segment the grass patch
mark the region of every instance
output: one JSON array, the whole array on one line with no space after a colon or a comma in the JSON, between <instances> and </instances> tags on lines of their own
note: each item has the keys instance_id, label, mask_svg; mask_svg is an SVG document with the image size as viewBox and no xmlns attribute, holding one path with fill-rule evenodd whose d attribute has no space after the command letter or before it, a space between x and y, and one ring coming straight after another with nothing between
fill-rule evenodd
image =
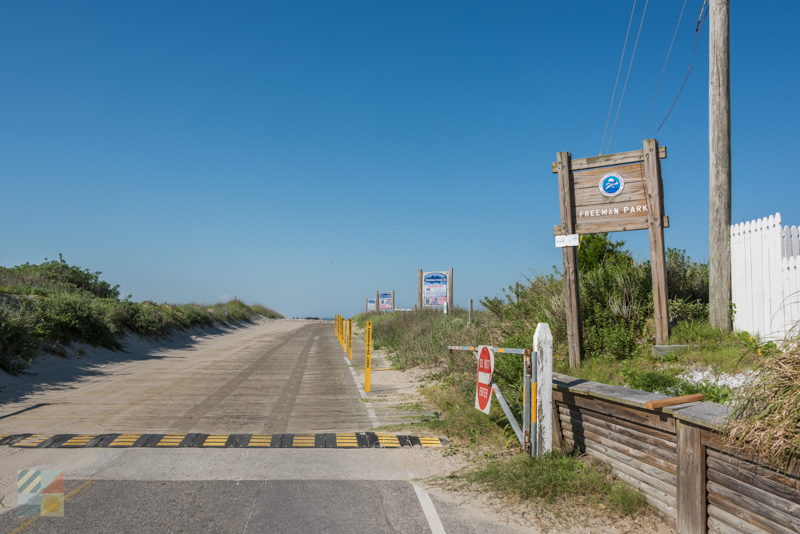
<instances>
[{"instance_id":1,"label":"grass patch","mask_svg":"<svg viewBox=\"0 0 800 534\"><path fill-rule=\"evenodd\" d=\"M118 338L127 331L151 338L162 337L177 329L247 321L259 316L274 318L282 317L276 312L260 305L249 306L238 300L208 305L193 304L179 305L150 302L133 302L130 298L120 299L118 287L102 280L99 272L93 272L70 265L61 258L57 261L47 261L39 265L27 264L11 268L0 267L0 368L12 373L19 372L28 366L39 350L63 355L70 344L77 342L118 350L122 348Z\"/></svg>"},{"instance_id":2,"label":"grass patch","mask_svg":"<svg viewBox=\"0 0 800 534\"><path fill-rule=\"evenodd\" d=\"M765 356L760 369L753 382L737 395L732 416L724 429L732 445L745 446L775 465L792 466L796 469L800 468L800 342L795 342L785 351L772 353Z\"/></svg>"},{"instance_id":3,"label":"grass patch","mask_svg":"<svg viewBox=\"0 0 800 534\"><path fill-rule=\"evenodd\" d=\"M590 458L554 452L539 458L532 458L525 454L493 459L481 468L464 475L465 480L507 495L512 495L525 500L539 500L549 503L566 501L583 504L604 504L613 511L621 515L631 515L639 512L646 503L643 495L623 482L614 479L609 468L600 462Z\"/></svg>"}]
</instances>

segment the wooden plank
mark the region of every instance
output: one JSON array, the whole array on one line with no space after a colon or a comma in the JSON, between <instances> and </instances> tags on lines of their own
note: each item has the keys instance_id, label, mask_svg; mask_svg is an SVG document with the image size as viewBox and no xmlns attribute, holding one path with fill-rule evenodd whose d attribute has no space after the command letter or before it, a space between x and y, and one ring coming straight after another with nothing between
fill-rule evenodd
<instances>
[{"instance_id":1,"label":"wooden plank","mask_svg":"<svg viewBox=\"0 0 800 534\"><path fill-rule=\"evenodd\" d=\"M592 442L586 444L586 451L604 459L618 463L626 469L631 470L629 474L649 484L660 491L673 498L671 502L671 506L675 507L677 501L673 500L677 497L677 476L666 472L660 469L641 462L631 457L597 443Z\"/></svg>"},{"instance_id":2,"label":"wooden plank","mask_svg":"<svg viewBox=\"0 0 800 534\"><path fill-rule=\"evenodd\" d=\"M595 233L623 231L644 230L649 229L649 222L645 219L626 219L607 222L597 221L580 222L575 232L581 235ZM553 231L553 235L565 235L560 226L554 224ZM670 227L669 217L664 215L662 225L665 228Z\"/></svg>"},{"instance_id":3,"label":"wooden plank","mask_svg":"<svg viewBox=\"0 0 800 534\"><path fill-rule=\"evenodd\" d=\"M729 513L721 508L714 505L708 505L709 525L709 532L711 532L712 521L720 523L725 526L725 529L718 529L717 532L730 533L728 532L750 534L769 534L769 531L763 529Z\"/></svg>"},{"instance_id":4,"label":"wooden plank","mask_svg":"<svg viewBox=\"0 0 800 534\"><path fill-rule=\"evenodd\" d=\"M582 356L582 322L579 293L577 255L577 247L562 247L564 293L568 340L569 360L570 367L576 368L580 367ZM561 229L565 234L571 234L575 232L575 221L571 156L568 152L559 152L557 156L558 164L558 171Z\"/></svg>"},{"instance_id":5,"label":"wooden plank","mask_svg":"<svg viewBox=\"0 0 800 534\"><path fill-rule=\"evenodd\" d=\"M647 203L649 212L650 256L655 327L655 336L656 344L665 344L669 334L668 311L668 302L666 280L666 269L664 235L662 224L662 218L664 213L663 190L660 161L658 157L658 142L654 139L646 139L644 143L643 151L645 160L645 180L647 188Z\"/></svg>"},{"instance_id":6,"label":"wooden plank","mask_svg":"<svg viewBox=\"0 0 800 534\"><path fill-rule=\"evenodd\" d=\"M764 470L760 475L779 481L788 486L800 490L800 463L796 460L791 465L778 467L771 465L751 452L740 448L733 448L724 443L720 435L716 432L704 430L702 439L705 446L714 452L718 452L733 456L740 460L748 462L759 467ZM768 472L772 472L771 476Z\"/></svg>"},{"instance_id":7,"label":"wooden plank","mask_svg":"<svg viewBox=\"0 0 800 534\"><path fill-rule=\"evenodd\" d=\"M763 505L749 498L716 483L709 481L707 486L708 490L708 502L746 521L756 525L768 531L783 534L796 534L800 528L797 524L797 518L788 517L775 510Z\"/></svg>"},{"instance_id":8,"label":"wooden plank","mask_svg":"<svg viewBox=\"0 0 800 534\"><path fill-rule=\"evenodd\" d=\"M631 423L648 426L675 434L675 420L669 415L620 404L597 398L590 398L567 391L561 391L557 389L553 391L554 399L565 404L626 420Z\"/></svg>"},{"instance_id":9,"label":"wooden plank","mask_svg":"<svg viewBox=\"0 0 800 534\"><path fill-rule=\"evenodd\" d=\"M734 478L754 487L767 492L794 503L800 505L800 491L766 477L758 476L753 469L737 466L731 463L716 458L711 455L711 450L708 450L708 454L707 461L709 469L709 473L713 470Z\"/></svg>"},{"instance_id":10,"label":"wooden plank","mask_svg":"<svg viewBox=\"0 0 800 534\"><path fill-rule=\"evenodd\" d=\"M643 161L642 151L637 150L627 152L583 158L573 160L572 165L573 170L579 170L598 167L633 163ZM659 148L659 158L664 159L667 157L667 148L663 146ZM551 169L554 174L558 172L558 162L552 162Z\"/></svg>"},{"instance_id":11,"label":"wooden plank","mask_svg":"<svg viewBox=\"0 0 800 534\"><path fill-rule=\"evenodd\" d=\"M552 417L553 423L552 422L553 432L553 447L557 450L566 451L565 444L563 437L561 424L560 423L559 412L557 403L553 401Z\"/></svg>"},{"instance_id":12,"label":"wooden plank","mask_svg":"<svg viewBox=\"0 0 800 534\"><path fill-rule=\"evenodd\" d=\"M617 471L614 473L620 480L637 489L642 493L649 504L673 518L675 518L677 514L674 506L667 504L655 495L661 495L661 492L649 486L622 472Z\"/></svg>"},{"instance_id":13,"label":"wooden plank","mask_svg":"<svg viewBox=\"0 0 800 534\"><path fill-rule=\"evenodd\" d=\"M651 409L658 409L660 408L693 402L704 401L704 394L691 394L682 396L668 398L645 402L644 407Z\"/></svg>"},{"instance_id":14,"label":"wooden plank","mask_svg":"<svg viewBox=\"0 0 800 534\"><path fill-rule=\"evenodd\" d=\"M771 486L778 487L785 487L795 492L800 492L800 479L772 467L768 466L734 455L707 447L707 454L709 457L729 465L738 472L743 471L751 473L768 482Z\"/></svg>"},{"instance_id":15,"label":"wooden plank","mask_svg":"<svg viewBox=\"0 0 800 534\"><path fill-rule=\"evenodd\" d=\"M586 436L599 436L626 446L632 449L640 451L674 464L677 464L677 456L676 452L650 444L617 432L615 430L603 425L598 425L586 420L576 419L562 416L562 421L566 424L570 424L569 429L576 434L581 432Z\"/></svg>"},{"instance_id":16,"label":"wooden plank","mask_svg":"<svg viewBox=\"0 0 800 534\"><path fill-rule=\"evenodd\" d=\"M677 426L678 460L678 532L688 534L705 534L707 526L706 483L705 476L706 471L705 456L705 449L702 444L700 435L701 429L681 422Z\"/></svg>"},{"instance_id":17,"label":"wooden plank","mask_svg":"<svg viewBox=\"0 0 800 534\"><path fill-rule=\"evenodd\" d=\"M639 408L643 408L645 402L667 397L665 395L637 390L621 386L617 386L580 379L576 379L560 373L554 373L554 382L558 385L557 389L566 390L576 394L603 399L620 404Z\"/></svg>"},{"instance_id":18,"label":"wooden plank","mask_svg":"<svg viewBox=\"0 0 800 534\"><path fill-rule=\"evenodd\" d=\"M722 427L730 414L731 408L710 402L704 402L688 405L665 408L663 411L670 414L677 419L708 429L712 429L717 430Z\"/></svg>"},{"instance_id":19,"label":"wooden plank","mask_svg":"<svg viewBox=\"0 0 800 534\"><path fill-rule=\"evenodd\" d=\"M591 442L597 443L646 464L659 468L671 474L677 474L677 469L676 464L667 461L636 449L631 448L613 440L605 438L596 434L587 431L583 433L578 432L574 433L570 430L564 430L565 436L570 436L581 448L585 448Z\"/></svg>"},{"instance_id":20,"label":"wooden plank","mask_svg":"<svg viewBox=\"0 0 800 534\"><path fill-rule=\"evenodd\" d=\"M714 482L734 491L741 495L745 495L755 500L764 505L797 518L800 518L800 504L782 498L770 492L766 491L727 475L717 470L709 470L708 475L708 480ZM800 519L796 525L800 528Z\"/></svg>"},{"instance_id":21,"label":"wooden plank","mask_svg":"<svg viewBox=\"0 0 800 534\"><path fill-rule=\"evenodd\" d=\"M676 437L669 434L651 429L647 429L647 432L642 432L640 426L630 426L626 425L619 420L607 417L594 413L575 411L574 414L566 407L559 408L564 416L599 425L603 425L611 429L615 432L629 437L670 451L674 453L678 450L676 442L669 439ZM667 436L666 438L660 436Z\"/></svg>"}]
</instances>

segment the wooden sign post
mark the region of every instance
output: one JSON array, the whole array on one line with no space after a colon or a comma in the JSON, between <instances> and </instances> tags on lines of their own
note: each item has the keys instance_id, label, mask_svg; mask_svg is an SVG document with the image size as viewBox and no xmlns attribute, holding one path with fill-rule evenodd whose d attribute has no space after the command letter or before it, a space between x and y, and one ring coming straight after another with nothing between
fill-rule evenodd
<instances>
[{"instance_id":1,"label":"wooden sign post","mask_svg":"<svg viewBox=\"0 0 800 534\"><path fill-rule=\"evenodd\" d=\"M643 141L643 149L634 151L573 160L569 152L559 152L551 170L558 174L561 224L554 227L557 243L562 249L564 272L564 286L570 367L579 367L582 356L582 327L579 292L577 256L577 236L583 234L648 229L650 238L650 253L656 344L664 344L668 336L668 320L664 238L663 229L669 226L669 220L664 214L662 181L660 159L666 158L666 147L660 147L654 138Z\"/></svg>"}]
</instances>

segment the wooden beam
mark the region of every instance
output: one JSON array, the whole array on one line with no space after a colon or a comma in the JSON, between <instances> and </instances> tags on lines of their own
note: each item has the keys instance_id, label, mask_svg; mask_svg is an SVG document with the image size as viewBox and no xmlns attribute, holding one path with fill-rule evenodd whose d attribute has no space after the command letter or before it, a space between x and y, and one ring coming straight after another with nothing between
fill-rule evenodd
<instances>
[{"instance_id":1,"label":"wooden beam","mask_svg":"<svg viewBox=\"0 0 800 534\"><path fill-rule=\"evenodd\" d=\"M418 278L418 309L423 309L423 269L419 269Z\"/></svg>"},{"instance_id":2,"label":"wooden beam","mask_svg":"<svg viewBox=\"0 0 800 534\"><path fill-rule=\"evenodd\" d=\"M596 223L584 224L582 226L585 231L576 233L588 234L586 233L598 233L610 231L620 231L643 230L649 229L649 222L634 222L615 227L614 229L604 229L602 221ZM564 235L560 225L553 225L553 236ZM670 227L670 217L665 215L662 218L662 227L666 228Z\"/></svg>"},{"instance_id":3,"label":"wooden beam","mask_svg":"<svg viewBox=\"0 0 800 534\"><path fill-rule=\"evenodd\" d=\"M707 527L706 461L705 449L701 441L701 428L678 421L677 426L678 454L677 531L683 534L705 534Z\"/></svg>"},{"instance_id":4,"label":"wooden beam","mask_svg":"<svg viewBox=\"0 0 800 534\"><path fill-rule=\"evenodd\" d=\"M654 139L646 139L644 143L643 150L645 161L645 179L648 213L650 256L656 344L660 345L666 343L669 333L668 301L666 281L666 270L663 219L664 204L660 160L656 155L658 151L658 142Z\"/></svg>"},{"instance_id":5,"label":"wooden beam","mask_svg":"<svg viewBox=\"0 0 800 534\"><path fill-rule=\"evenodd\" d=\"M577 247L562 247L564 292L569 356L569 366L575 368L580 367L582 356L582 322L579 293L577 255ZM572 234L575 230L574 196L573 178L571 166L571 155L568 151L557 153L561 228L563 234Z\"/></svg>"},{"instance_id":6,"label":"wooden beam","mask_svg":"<svg viewBox=\"0 0 800 534\"><path fill-rule=\"evenodd\" d=\"M669 406L694 402L704 401L704 394L692 394L683 396L667 398L659 400L644 402L644 407L651 409L657 409Z\"/></svg>"},{"instance_id":7,"label":"wooden beam","mask_svg":"<svg viewBox=\"0 0 800 534\"><path fill-rule=\"evenodd\" d=\"M709 281L709 317L712 326L728 331L731 329L730 311L731 293L730 227L731 221L731 148L729 14L729 0L711 0L709 6Z\"/></svg>"},{"instance_id":8,"label":"wooden beam","mask_svg":"<svg viewBox=\"0 0 800 534\"><path fill-rule=\"evenodd\" d=\"M572 160L572 171L581 170L599 167L634 163L643 161L643 155L641 150L627 152L576 159ZM667 148L662 146L659 150L659 158L664 160L667 156ZM558 173L558 161L551 163L551 169L554 174Z\"/></svg>"}]
</instances>

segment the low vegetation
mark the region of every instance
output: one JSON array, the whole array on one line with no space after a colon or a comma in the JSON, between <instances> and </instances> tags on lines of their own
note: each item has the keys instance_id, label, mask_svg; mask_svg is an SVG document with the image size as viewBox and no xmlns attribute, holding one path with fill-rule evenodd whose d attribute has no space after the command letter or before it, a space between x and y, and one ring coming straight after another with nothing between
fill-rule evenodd
<instances>
[{"instance_id":1,"label":"low vegetation","mask_svg":"<svg viewBox=\"0 0 800 534\"><path fill-rule=\"evenodd\" d=\"M637 262L623 246L602 234L584 237L579 250L579 260L585 351L581 369L569 369L562 280L557 271L510 286L501 297L483 299L485 310L473 314L471 323L462 309L446 314L426 309L412 313L365 314L356 318L361 323L369 317L373 322L376 347L386 349L397 368L428 367L432 382L422 390L436 411L420 424L450 437L457 449L506 450L516 448L516 439L496 402L489 417L473 409L475 362L472 355L465 352L448 353L445 346L486 344L521 348L530 346L537 323L548 322L555 337L555 370L580 378L675 396L702 392L708 400L735 406L735 418L728 431L732 441L751 445L767 458L796 461L800 447L800 353L782 351L745 333L725 333L708 325L708 265L692 261L683 251L671 249L666 253L671 336L668 343L687 347L658 357L653 354L654 331L649 262ZM570 455L555 455L537 460L501 454L464 477L468 480L525 498L560 499L562 495L590 495L622 513L630 513L642 505L643 497L590 461ZM495 379L518 418L521 412L522 361L516 356L497 354ZM737 393L736 388L750 379L750 385ZM539 484L552 474L551 485Z\"/></svg>"},{"instance_id":2,"label":"low vegetation","mask_svg":"<svg viewBox=\"0 0 800 534\"><path fill-rule=\"evenodd\" d=\"M573 504L578 506L602 504L618 515L632 515L639 511L645 504L644 496L623 482L615 479L607 466L592 458L554 452L540 458L534 459L525 454L499 457L491 460L482 467L465 475L465 479L504 494L527 500L536 499L548 504L558 502L562 505Z\"/></svg>"},{"instance_id":3,"label":"low vegetation","mask_svg":"<svg viewBox=\"0 0 800 534\"><path fill-rule=\"evenodd\" d=\"M794 343L782 351L775 351L764 356L759 369L753 380L737 396L732 416L724 430L732 444L746 447L775 465L800 467L800 343Z\"/></svg>"},{"instance_id":4,"label":"low vegetation","mask_svg":"<svg viewBox=\"0 0 800 534\"><path fill-rule=\"evenodd\" d=\"M122 348L120 340L123 333L130 332L151 338L162 337L177 329L245 321L260 316L271 318L281 317L278 313L259 305L249 306L238 300L210 305L191 304L179 305L150 302L133 302L130 298L120 299L119 286L112 285L100 278L101 273L70 265L61 258L39 264L26 264L10 268L0 267L0 368L12 373L22 371L40 351L62 354L71 343L80 342L117 350Z\"/></svg>"}]
</instances>

